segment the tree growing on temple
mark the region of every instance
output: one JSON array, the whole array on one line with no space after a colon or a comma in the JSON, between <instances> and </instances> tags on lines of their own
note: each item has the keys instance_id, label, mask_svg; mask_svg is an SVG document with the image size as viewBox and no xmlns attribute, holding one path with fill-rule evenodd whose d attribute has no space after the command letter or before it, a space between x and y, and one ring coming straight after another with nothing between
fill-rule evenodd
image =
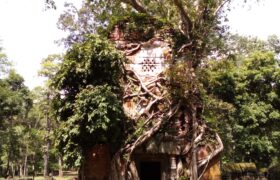
<instances>
[{"instance_id":1,"label":"tree growing on temple","mask_svg":"<svg viewBox=\"0 0 280 180\"><path fill-rule=\"evenodd\" d=\"M219 51L221 40L226 30L222 23L225 19L225 11L231 0L189 1L174 0L170 1L115 0L109 1L94 0L84 2L82 9L76 14L67 13L61 16L60 21L61 28L71 31L70 35L65 42L70 47L66 54L58 72L53 79L53 86L61 93L57 95L56 103L58 114L62 122L59 143L61 149L69 163L81 166L87 150L91 148L96 144L105 143L112 145L112 157L110 175L111 179L137 179L138 175L135 171L135 165L130 159L136 149L173 121L178 116L187 120L189 133L186 137L188 142L185 148L185 155L188 162L184 166L189 171L182 174L190 177L194 180L200 179L207 168L211 160L217 157L224 147L219 135L207 127L201 115L203 107L203 102L200 91L201 87L196 74L198 68L202 66L202 60ZM135 48L154 37L157 31L170 40L173 56L168 69L164 75L155 80L156 85L155 89L162 89L157 92L148 88L133 71L124 69L124 57L106 40L115 25L124 26L124 32L131 33L129 39L140 34L141 42L132 46ZM133 123L125 116L121 105L125 98L130 98L134 97L139 98L146 97L147 105ZM197 155L199 146L208 146L211 150L210 154L198 161ZM96 33L100 36L86 35L89 33ZM86 15L88 12L90 16L88 20ZM125 51L126 55L132 52Z\"/></svg>"}]
</instances>

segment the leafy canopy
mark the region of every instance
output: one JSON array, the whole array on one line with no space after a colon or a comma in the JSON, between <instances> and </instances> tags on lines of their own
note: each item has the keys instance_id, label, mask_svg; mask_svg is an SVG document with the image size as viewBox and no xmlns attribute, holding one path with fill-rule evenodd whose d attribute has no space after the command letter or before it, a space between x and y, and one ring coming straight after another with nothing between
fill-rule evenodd
<instances>
[{"instance_id":1,"label":"leafy canopy","mask_svg":"<svg viewBox=\"0 0 280 180\"><path fill-rule=\"evenodd\" d=\"M209 63L208 69L205 69L206 73L203 83L206 91L205 97L206 105L204 115L207 121L219 131L223 134L226 147L230 150L226 151L228 160L235 161L241 161L254 162L261 166L268 166L278 155L277 150L279 147L279 119L280 115L279 102L279 73L280 73L278 60L272 52L256 52L251 54L248 58L242 59L238 59L238 63L226 60L216 61Z\"/></svg>"},{"instance_id":2,"label":"leafy canopy","mask_svg":"<svg viewBox=\"0 0 280 180\"><path fill-rule=\"evenodd\" d=\"M100 143L109 143L113 148L120 144L120 139L122 136L122 123L125 117L123 112L121 100L121 89L120 84L123 73L123 65L124 57L111 45L109 41L96 36L86 36L86 40L82 43L76 43L68 50L53 80L53 87L61 93L57 95L55 101L58 111L59 118L64 121L61 125L61 131L58 132L58 145L65 158L66 162L70 165L78 166L85 152L94 145Z\"/></svg>"}]
</instances>

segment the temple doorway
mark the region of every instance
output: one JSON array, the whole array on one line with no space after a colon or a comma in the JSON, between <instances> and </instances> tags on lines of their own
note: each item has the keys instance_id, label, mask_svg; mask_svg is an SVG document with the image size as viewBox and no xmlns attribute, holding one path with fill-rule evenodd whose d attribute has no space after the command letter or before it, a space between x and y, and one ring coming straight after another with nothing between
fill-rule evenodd
<instances>
[{"instance_id":1,"label":"temple doorway","mask_svg":"<svg viewBox=\"0 0 280 180\"><path fill-rule=\"evenodd\" d=\"M157 161L144 161L140 162L140 180L161 180L161 162Z\"/></svg>"}]
</instances>

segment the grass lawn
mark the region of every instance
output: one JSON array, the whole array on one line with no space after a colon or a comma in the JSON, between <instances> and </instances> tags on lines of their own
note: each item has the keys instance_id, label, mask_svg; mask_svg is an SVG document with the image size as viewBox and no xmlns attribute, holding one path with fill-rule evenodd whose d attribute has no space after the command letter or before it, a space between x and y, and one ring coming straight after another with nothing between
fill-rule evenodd
<instances>
[{"instance_id":1,"label":"grass lawn","mask_svg":"<svg viewBox=\"0 0 280 180\"><path fill-rule=\"evenodd\" d=\"M76 177L78 176L65 176L63 177L53 176L53 180L72 180ZM33 179L35 180L44 180L44 177L42 176L38 176ZM32 179L32 177L23 178L22 176L22 178L16 177L12 180L16 180L23 179L21 180L25 179L30 178ZM0 178L0 180L6 180L4 178Z\"/></svg>"},{"instance_id":2,"label":"grass lawn","mask_svg":"<svg viewBox=\"0 0 280 180\"><path fill-rule=\"evenodd\" d=\"M65 172L65 175L62 177L57 176L53 176L53 180L72 180L76 177L78 176L76 172ZM32 176L28 176L30 177L22 178L24 177L18 178L20 177L14 177L13 180L17 180L22 179L20 180L28 179L26 178L32 179ZM44 177L42 176L35 176L34 180L44 180ZM5 179L0 177L0 180L5 180ZM48 179L51 180L51 179L52 178Z\"/></svg>"}]
</instances>

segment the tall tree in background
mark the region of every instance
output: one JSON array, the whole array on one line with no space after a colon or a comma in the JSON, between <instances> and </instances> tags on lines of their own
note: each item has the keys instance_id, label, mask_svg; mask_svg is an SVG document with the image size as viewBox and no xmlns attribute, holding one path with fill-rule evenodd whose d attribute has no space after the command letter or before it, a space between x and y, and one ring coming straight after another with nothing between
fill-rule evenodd
<instances>
[{"instance_id":1,"label":"tall tree in background","mask_svg":"<svg viewBox=\"0 0 280 180\"><path fill-rule=\"evenodd\" d=\"M30 109L32 105L32 102L28 88L23 84L24 81L22 77L15 72L12 68L11 64L5 54L0 53L0 87L1 91L0 96L1 101L0 106L0 129L1 149L0 153L1 161L1 174L5 176L13 175L18 168L21 176L22 175L26 174L27 170L28 144L28 127L27 116Z\"/></svg>"},{"instance_id":2,"label":"tall tree in background","mask_svg":"<svg viewBox=\"0 0 280 180\"><path fill-rule=\"evenodd\" d=\"M27 114L32 105L32 101L29 94L29 90L24 86L23 82L23 78L17 74L13 70L9 72L8 77L1 79L1 111L2 131L2 135L3 139L2 148L4 151L3 155L6 163L6 175L14 175L15 170L17 161L20 154L21 148L26 152L28 147L21 143L21 139L23 138L26 126Z\"/></svg>"},{"instance_id":3,"label":"tall tree in background","mask_svg":"<svg viewBox=\"0 0 280 180\"><path fill-rule=\"evenodd\" d=\"M279 64L277 57L274 53L279 53L276 48L280 45L277 37L271 36L268 41L263 41L253 38L234 36L234 41L230 40L231 46L230 50L232 59L214 60L207 63L206 67L202 70L204 74L200 76L204 85L206 92L204 98L206 103L204 115L210 126L215 127L221 134L225 143L225 157L227 161L234 162L246 161L254 162L260 167L266 167L279 161L278 157L279 139L279 107L278 103L279 99Z\"/></svg>"},{"instance_id":4,"label":"tall tree in background","mask_svg":"<svg viewBox=\"0 0 280 180\"><path fill-rule=\"evenodd\" d=\"M44 139L45 143L44 150L44 178L47 180L50 172L50 157L51 149L54 149L54 140L55 128L57 128L58 127L55 114L54 113L52 102L53 99L56 94L55 90L50 86L50 79L52 79L57 71L58 71L59 63L61 63L62 56L61 55L53 54L42 60L41 67L42 65L40 72L39 70L39 75L45 78L47 78L45 82L45 87L41 89L41 93L40 91L41 96L37 99L39 102L39 106L40 112L44 113L43 114L43 118L45 121L45 132ZM63 175L62 171L62 167L60 165L59 170L59 175L61 176ZM60 163L61 160L61 156L57 155Z\"/></svg>"},{"instance_id":5,"label":"tall tree in background","mask_svg":"<svg viewBox=\"0 0 280 180\"><path fill-rule=\"evenodd\" d=\"M278 148L275 142L279 141L279 124L280 112L279 106L279 72L280 74L279 66L277 61L272 53L263 53L257 52L244 62L244 64L237 78L236 96L237 118L240 121L236 130L236 152L246 152L245 155L238 160L257 162L259 166L268 166L271 162L273 156L275 157Z\"/></svg>"},{"instance_id":6,"label":"tall tree in background","mask_svg":"<svg viewBox=\"0 0 280 180\"><path fill-rule=\"evenodd\" d=\"M54 96L50 89L36 88L30 93L28 89L24 84L24 79L13 70L12 66L5 54L0 53L0 125L0 176L12 176L16 175L22 177L26 177L28 174L33 173L33 176L44 167L43 156L45 161L45 173L47 177L50 171L57 162L58 156L54 150L54 128L57 124L54 117L50 99ZM51 76L56 70L56 62L59 62L59 55L51 55L43 61L43 67L40 73L43 76L51 78ZM31 168L33 172L32 172L28 172ZM48 99L48 94L50 98Z\"/></svg>"}]
</instances>

